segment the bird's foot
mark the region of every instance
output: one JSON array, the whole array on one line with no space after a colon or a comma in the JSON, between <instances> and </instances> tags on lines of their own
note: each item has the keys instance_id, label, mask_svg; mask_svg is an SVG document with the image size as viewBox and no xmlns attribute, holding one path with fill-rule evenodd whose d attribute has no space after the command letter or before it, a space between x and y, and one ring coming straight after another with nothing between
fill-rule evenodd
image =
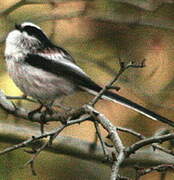
<instances>
[{"instance_id":1,"label":"bird's foot","mask_svg":"<svg viewBox=\"0 0 174 180\"><path fill-rule=\"evenodd\" d=\"M46 110L45 111L48 115L52 116L54 112L54 111L50 106L46 106Z\"/></svg>"},{"instance_id":2,"label":"bird's foot","mask_svg":"<svg viewBox=\"0 0 174 180\"><path fill-rule=\"evenodd\" d=\"M37 113L41 113L40 118L40 126L41 134L45 133L44 132L44 126L47 122L46 121L46 116L48 115L52 116L54 112L51 108L50 106L41 105L40 107L28 113L28 118L32 120L34 115ZM44 106L45 108L45 109L43 112L42 109Z\"/></svg>"},{"instance_id":3,"label":"bird's foot","mask_svg":"<svg viewBox=\"0 0 174 180\"><path fill-rule=\"evenodd\" d=\"M40 107L28 113L28 118L32 120L34 115L37 113L40 113L43 107L43 105L40 106Z\"/></svg>"},{"instance_id":4,"label":"bird's foot","mask_svg":"<svg viewBox=\"0 0 174 180\"><path fill-rule=\"evenodd\" d=\"M52 107L46 106L45 107L46 109L45 110L41 112L40 121L40 126L41 134L45 133L44 132L44 125L47 124L46 118L47 114L51 116L52 116L54 112L51 108Z\"/></svg>"}]
</instances>

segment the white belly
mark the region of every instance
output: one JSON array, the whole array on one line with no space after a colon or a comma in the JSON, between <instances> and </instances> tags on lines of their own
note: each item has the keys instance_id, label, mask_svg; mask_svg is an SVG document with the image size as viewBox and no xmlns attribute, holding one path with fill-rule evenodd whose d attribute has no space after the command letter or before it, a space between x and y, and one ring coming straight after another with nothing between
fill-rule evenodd
<instances>
[{"instance_id":1,"label":"white belly","mask_svg":"<svg viewBox=\"0 0 174 180\"><path fill-rule=\"evenodd\" d=\"M12 78L15 83L25 95L30 96L42 102L45 102L55 100L56 98L72 94L75 90L75 86L69 81L62 77L58 77L58 76L51 73L46 72L41 69L36 68L29 65L27 65L22 62L18 62L10 60L7 60L7 67L10 77Z\"/></svg>"}]
</instances>

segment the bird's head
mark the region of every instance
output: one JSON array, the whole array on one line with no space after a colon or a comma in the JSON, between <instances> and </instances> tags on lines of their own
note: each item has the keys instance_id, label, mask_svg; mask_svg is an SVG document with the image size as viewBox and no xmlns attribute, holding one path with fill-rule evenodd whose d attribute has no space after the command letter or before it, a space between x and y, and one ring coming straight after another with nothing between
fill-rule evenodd
<instances>
[{"instance_id":1,"label":"bird's head","mask_svg":"<svg viewBox=\"0 0 174 180\"><path fill-rule=\"evenodd\" d=\"M42 30L40 27L30 22L25 22L21 24L15 24L15 29L11 31L8 35L6 39L6 46L7 52L9 48L7 47L13 48L13 51L16 47L16 50L20 51L20 47L22 51L31 51L37 49L41 49L48 46L48 47L51 46L51 42L49 40L47 36Z\"/></svg>"}]
</instances>

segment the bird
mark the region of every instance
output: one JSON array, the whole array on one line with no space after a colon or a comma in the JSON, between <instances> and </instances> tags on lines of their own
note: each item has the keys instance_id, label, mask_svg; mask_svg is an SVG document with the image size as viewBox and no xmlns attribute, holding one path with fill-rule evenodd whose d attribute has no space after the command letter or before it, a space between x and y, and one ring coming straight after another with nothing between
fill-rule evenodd
<instances>
[{"instance_id":1,"label":"bird","mask_svg":"<svg viewBox=\"0 0 174 180\"><path fill-rule=\"evenodd\" d=\"M51 41L44 31L37 25L31 22L24 22L20 24L15 24L14 29L8 33L5 43L5 59L8 73L18 88L27 96L29 96L37 100L42 106L36 110L32 110L35 112L39 109L40 110L43 106L48 107L52 105L55 100L63 97L68 96L78 91L85 91L95 96L102 90L102 87L92 80L88 74L84 72L82 68L77 65L74 59L67 50L54 44ZM116 93L107 90L102 96L101 98L120 104L144 115L151 119L160 121L169 125L174 126L174 122L122 96Z\"/></svg>"}]
</instances>

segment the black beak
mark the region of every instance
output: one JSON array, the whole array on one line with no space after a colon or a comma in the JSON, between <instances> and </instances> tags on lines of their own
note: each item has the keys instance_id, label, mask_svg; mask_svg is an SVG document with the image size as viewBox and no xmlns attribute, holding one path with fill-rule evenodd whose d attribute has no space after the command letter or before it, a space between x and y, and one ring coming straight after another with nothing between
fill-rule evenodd
<instances>
[{"instance_id":1,"label":"black beak","mask_svg":"<svg viewBox=\"0 0 174 180\"><path fill-rule=\"evenodd\" d=\"M22 31L22 28L20 24L15 24L15 29L20 30L18 31Z\"/></svg>"}]
</instances>

